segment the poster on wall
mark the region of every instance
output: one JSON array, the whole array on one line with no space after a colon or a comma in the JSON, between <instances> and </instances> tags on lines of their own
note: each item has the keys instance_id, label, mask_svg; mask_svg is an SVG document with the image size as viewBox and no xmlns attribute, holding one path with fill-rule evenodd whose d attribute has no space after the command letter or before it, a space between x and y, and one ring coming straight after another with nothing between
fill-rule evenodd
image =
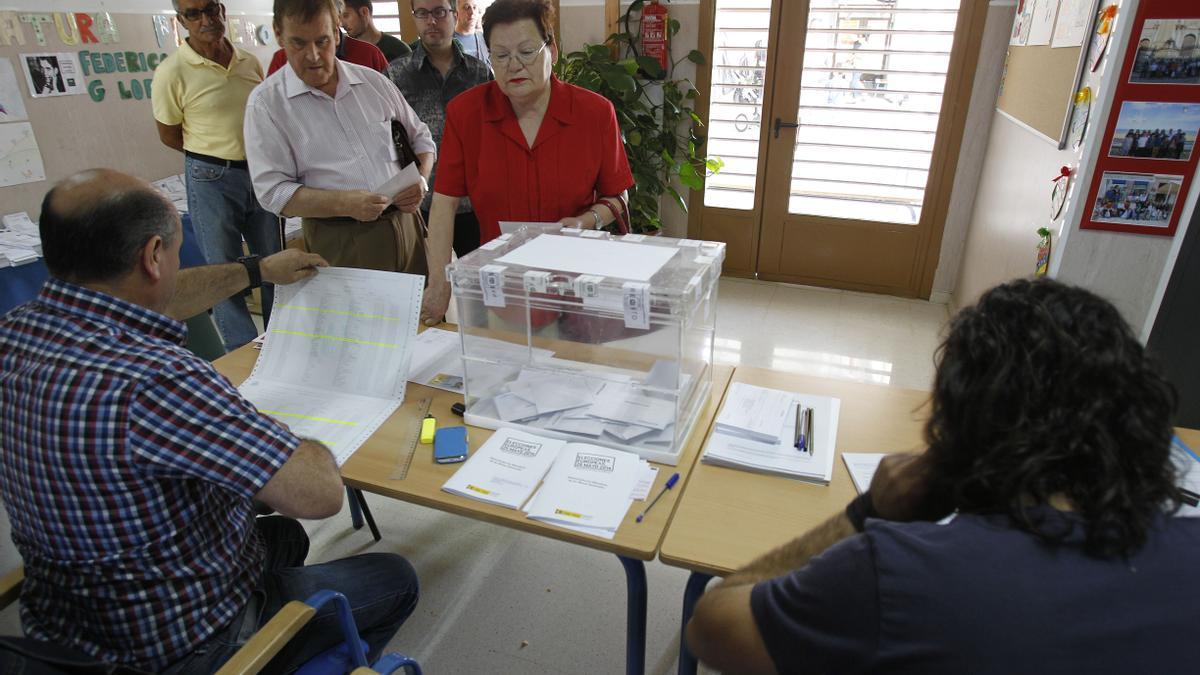
<instances>
[{"instance_id":1,"label":"poster on wall","mask_svg":"<svg viewBox=\"0 0 1200 675\"><path fill-rule=\"evenodd\" d=\"M1051 48L1060 48L1082 46L1087 35L1088 24L1091 17L1096 0L1060 0L1054 29L1050 44Z\"/></svg>"},{"instance_id":2,"label":"poster on wall","mask_svg":"<svg viewBox=\"0 0 1200 675\"><path fill-rule=\"evenodd\" d=\"M1030 16L1032 22L1026 46L1041 46L1050 44L1052 34L1060 0L1034 0L1034 6Z\"/></svg>"},{"instance_id":3,"label":"poster on wall","mask_svg":"<svg viewBox=\"0 0 1200 675\"><path fill-rule=\"evenodd\" d=\"M1200 45L1196 44L1200 32L1200 18L1189 19L1151 19L1145 21L1138 36L1138 44L1129 81L1135 84L1200 85Z\"/></svg>"},{"instance_id":4,"label":"poster on wall","mask_svg":"<svg viewBox=\"0 0 1200 675\"><path fill-rule=\"evenodd\" d=\"M76 54L64 52L54 53L20 54L20 57L31 97L38 98L81 94L85 92L85 88Z\"/></svg>"},{"instance_id":5,"label":"poster on wall","mask_svg":"<svg viewBox=\"0 0 1200 675\"><path fill-rule=\"evenodd\" d=\"M45 173L41 155L31 124L26 121L8 124L0 124L0 187L4 187L45 180Z\"/></svg>"},{"instance_id":6,"label":"poster on wall","mask_svg":"<svg viewBox=\"0 0 1200 675\"><path fill-rule=\"evenodd\" d=\"M1200 86L1200 19L1193 0L1144 0L1138 4L1120 64L1113 64L1118 73L1111 107L1102 136L1104 145L1093 170L1079 228L1163 236L1175 236L1182 209L1177 206L1193 187L1200 153L1193 151L1200 132ZM1119 45L1114 44L1109 49L1117 54Z\"/></svg>"},{"instance_id":7,"label":"poster on wall","mask_svg":"<svg viewBox=\"0 0 1200 675\"><path fill-rule=\"evenodd\" d=\"M1015 46L1025 46L1028 41L1033 21L1034 0L1017 0L1017 9L1014 18L1009 44Z\"/></svg>"},{"instance_id":8,"label":"poster on wall","mask_svg":"<svg viewBox=\"0 0 1200 675\"><path fill-rule=\"evenodd\" d=\"M26 111L16 75L12 63L8 58L0 57L0 123L18 121L27 119Z\"/></svg>"}]
</instances>

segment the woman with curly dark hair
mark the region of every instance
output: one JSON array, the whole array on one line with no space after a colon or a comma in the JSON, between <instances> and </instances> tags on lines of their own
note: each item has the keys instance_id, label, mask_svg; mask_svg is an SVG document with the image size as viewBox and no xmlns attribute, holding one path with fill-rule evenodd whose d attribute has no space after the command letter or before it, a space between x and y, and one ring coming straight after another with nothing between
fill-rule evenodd
<instances>
[{"instance_id":1,"label":"woman with curly dark hair","mask_svg":"<svg viewBox=\"0 0 1200 675\"><path fill-rule=\"evenodd\" d=\"M939 354L924 454L890 456L880 465L869 490L824 524L743 568L703 597L687 630L687 642L696 655L727 672L1047 673L1182 672L1200 663L1200 647L1192 635L1200 614L1200 585L1194 574L1200 559L1200 519L1174 517L1181 500L1171 446L1175 395L1113 305L1087 291L1046 279L1013 281L995 288L954 318Z\"/></svg>"}]
</instances>

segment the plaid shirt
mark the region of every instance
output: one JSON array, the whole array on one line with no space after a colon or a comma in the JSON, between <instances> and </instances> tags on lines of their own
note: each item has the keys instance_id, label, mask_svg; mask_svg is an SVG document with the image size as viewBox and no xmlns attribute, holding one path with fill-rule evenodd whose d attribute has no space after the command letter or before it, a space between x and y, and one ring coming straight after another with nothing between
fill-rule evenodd
<instances>
[{"instance_id":1,"label":"plaid shirt","mask_svg":"<svg viewBox=\"0 0 1200 675\"><path fill-rule=\"evenodd\" d=\"M259 413L211 365L182 348L186 328L181 323L121 299L51 278L34 301L15 309L0 320L0 488L26 572L20 615L27 636L70 645L102 659L158 671L186 654L240 613L261 573L264 551L253 525L252 499L300 443L287 429Z\"/></svg>"},{"instance_id":2,"label":"plaid shirt","mask_svg":"<svg viewBox=\"0 0 1200 675\"><path fill-rule=\"evenodd\" d=\"M392 80L421 120L427 125L436 145L440 147L444 129L446 106L454 97L477 85L485 83L494 79L492 72L487 64L475 57L465 53L457 41L452 42L455 54L453 66L444 78L429 60L427 53L419 41L414 44L412 54L392 61L385 74ZM432 189L427 192L421 206L422 210L429 210L433 193ZM463 198L459 204L458 213L471 211L469 199ZM436 165L429 179L429 186L435 185Z\"/></svg>"}]
</instances>

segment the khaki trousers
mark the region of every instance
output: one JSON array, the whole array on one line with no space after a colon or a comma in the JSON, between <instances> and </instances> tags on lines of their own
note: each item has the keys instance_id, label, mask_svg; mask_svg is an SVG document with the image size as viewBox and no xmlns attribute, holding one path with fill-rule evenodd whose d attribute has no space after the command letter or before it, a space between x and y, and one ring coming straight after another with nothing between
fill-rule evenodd
<instances>
[{"instance_id":1,"label":"khaki trousers","mask_svg":"<svg viewBox=\"0 0 1200 675\"><path fill-rule=\"evenodd\" d=\"M362 222L349 218L302 218L302 227L306 250L322 255L332 266L410 273L424 276L428 273L424 242L412 214L394 212L372 222Z\"/></svg>"}]
</instances>

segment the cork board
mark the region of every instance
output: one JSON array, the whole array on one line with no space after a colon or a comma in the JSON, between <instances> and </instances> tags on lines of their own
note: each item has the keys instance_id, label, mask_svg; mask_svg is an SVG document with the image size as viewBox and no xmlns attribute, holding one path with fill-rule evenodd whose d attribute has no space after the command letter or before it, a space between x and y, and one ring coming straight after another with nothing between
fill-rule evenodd
<instances>
[{"instance_id":1,"label":"cork board","mask_svg":"<svg viewBox=\"0 0 1200 675\"><path fill-rule=\"evenodd\" d=\"M1061 148L1065 139L1074 97L1083 67L1084 47L1009 46L1005 75L996 107L1047 137Z\"/></svg>"},{"instance_id":2,"label":"cork board","mask_svg":"<svg viewBox=\"0 0 1200 675\"><path fill-rule=\"evenodd\" d=\"M82 78L84 85L105 90L102 100L96 102L91 94L38 98L31 98L22 71L25 61L22 55L49 52L68 52L82 56L81 52L112 56L133 52L155 57L154 64L164 54L171 54L178 48L170 40L160 48L156 39L152 14L111 14L119 33L119 42L66 45L51 23L45 31L46 45L39 45L29 24L22 24L24 45L11 38L7 46L0 40L0 58L7 59L14 67L27 116L37 140L46 180L0 188L0 214L25 211L36 221L43 196L55 182L77 171L98 167L110 167L151 181L183 172L183 155L161 144L144 84L154 76L148 71L149 59L138 71L96 72L89 67ZM277 46L273 41L261 46L243 34L237 46L253 53L266 65ZM236 15L230 11L227 18L230 26L237 25L232 20L256 25L269 22L269 17ZM16 9L17 15L40 11L34 9Z\"/></svg>"}]
</instances>

